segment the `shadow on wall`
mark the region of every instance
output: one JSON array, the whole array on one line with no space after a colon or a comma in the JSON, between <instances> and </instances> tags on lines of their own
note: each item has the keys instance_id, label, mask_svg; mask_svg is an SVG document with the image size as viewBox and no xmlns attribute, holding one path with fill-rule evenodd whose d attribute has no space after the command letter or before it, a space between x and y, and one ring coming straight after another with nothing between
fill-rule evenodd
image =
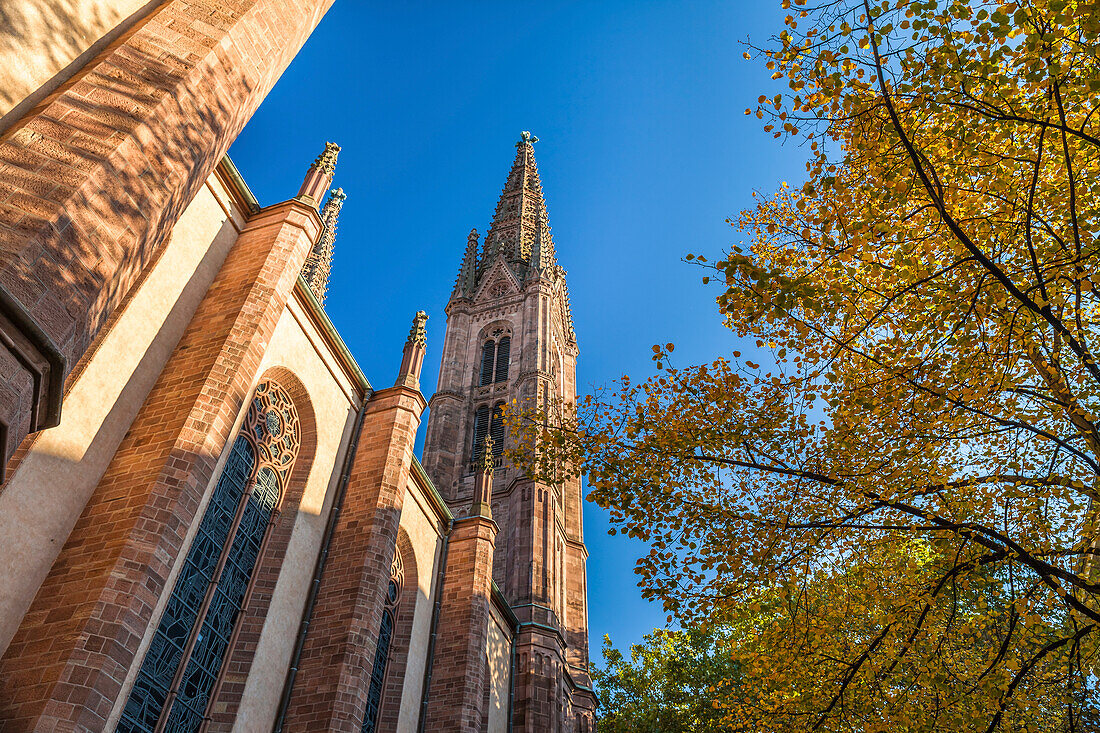
<instances>
[{"instance_id":1,"label":"shadow on wall","mask_svg":"<svg viewBox=\"0 0 1100 733\"><path fill-rule=\"evenodd\" d=\"M0 133L68 79L94 56L141 20L164 0L6 0L0 6Z\"/></svg>"},{"instance_id":2,"label":"shadow on wall","mask_svg":"<svg viewBox=\"0 0 1100 733\"><path fill-rule=\"evenodd\" d=\"M500 730L506 728L508 715L508 692L510 685L510 677L512 672L511 641L498 626L492 615L490 615L486 654L488 671L486 680L485 701L485 730Z\"/></svg>"},{"instance_id":3,"label":"shadow on wall","mask_svg":"<svg viewBox=\"0 0 1100 733\"><path fill-rule=\"evenodd\" d=\"M11 167L11 180L18 192L40 196L17 224L0 223L0 246L7 254L0 268L0 284L28 310L72 368L160 251L170 230L252 113L252 104L235 104L252 99L255 85L231 64L230 54L209 55L201 62L210 68L202 74L219 91L217 95L181 84L186 74L173 56L165 58L129 46L121 53L111 53L93 68L84 68L75 80L88 82L92 88L79 94L65 92L38 110L32 127L23 119L0 140L0 156L26 163ZM12 375L0 375L0 383L14 390L13 403L31 405L28 388L15 390ZM13 432L9 451L22 439L28 426L25 418ZM53 188L43 196L43 175L49 175ZM63 140L49 139L54 129Z\"/></svg>"},{"instance_id":4,"label":"shadow on wall","mask_svg":"<svg viewBox=\"0 0 1100 733\"><path fill-rule=\"evenodd\" d=\"M0 544L0 587L7 589L0 597L0 656L5 651L37 591L60 552L134 418L175 347L198 302L205 293L211 278L203 272L219 268L225 249L209 248L162 324L101 420L97 409L63 414L62 425L36 434L6 483L0 486L0 537L20 538L15 542ZM80 402L94 401L101 386L104 399L110 391L113 374L89 374L88 394L79 395ZM235 229L227 219L218 235ZM87 358L78 368L88 365ZM109 372L112 365L103 365Z\"/></svg>"}]
</instances>

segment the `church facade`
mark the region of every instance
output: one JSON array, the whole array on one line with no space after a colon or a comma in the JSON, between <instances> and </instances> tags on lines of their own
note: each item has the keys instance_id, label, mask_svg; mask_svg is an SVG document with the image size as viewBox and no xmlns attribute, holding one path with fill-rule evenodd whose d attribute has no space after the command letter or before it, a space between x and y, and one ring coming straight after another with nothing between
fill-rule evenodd
<instances>
[{"instance_id":1,"label":"church facade","mask_svg":"<svg viewBox=\"0 0 1100 733\"><path fill-rule=\"evenodd\" d=\"M261 207L225 151L330 5L329 0L238 0L227 2L100 0L95 31L43 65L2 64L0 110L0 683L0 731L540 731L592 733L596 703L588 671L587 600L580 482L552 485L531 481L508 460L501 408L514 400L544 405L575 400L576 343L564 274L557 261L530 134L522 135L488 231L456 244L457 281L449 298L439 383L429 403L420 390L428 316L416 312L403 350L395 344L393 386L373 386L323 310L344 194L332 185L340 148L329 142L307 171L296 196ZM428 407L423 457L413 454L421 418ZM24 31L20 54L34 51Z\"/></svg>"}]
</instances>

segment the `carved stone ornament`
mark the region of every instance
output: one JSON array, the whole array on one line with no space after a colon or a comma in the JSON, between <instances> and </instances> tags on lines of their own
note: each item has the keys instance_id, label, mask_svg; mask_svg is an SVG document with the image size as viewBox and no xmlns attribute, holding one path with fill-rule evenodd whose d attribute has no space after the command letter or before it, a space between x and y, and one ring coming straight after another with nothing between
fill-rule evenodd
<instances>
[{"instance_id":1,"label":"carved stone ornament","mask_svg":"<svg viewBox=\"0 0 1100 733\"><path fill-rule=\"evenodd\" d=\"M479 458L474 468L480 473L493 473L495 465L495 458L493 452L494 441L490 435L486 433Z\"/></svg>"},{"instance_id":2,"label":"carved stone ornament","mask_svg":"<svg viewBox=\"0 0 1100 733\"><path fill-rule=\"evenodd\" d=\"M426 345L426 322L429 318L423 310L417 312L414 318L407 342L422 345Z\"/></svg>"},{"instance_id":3,"label":"carved stone ornament","mask_svg":"<svg viewBox=\"0 0 1100 733\"><path fill-rule=\"evenodd\" d=\"M316 168L327 173L334 173L338 155L341 149L340 146L332 142L326 142L324 151L317 157L313 165Z\"/></svg>"}]
</instances>

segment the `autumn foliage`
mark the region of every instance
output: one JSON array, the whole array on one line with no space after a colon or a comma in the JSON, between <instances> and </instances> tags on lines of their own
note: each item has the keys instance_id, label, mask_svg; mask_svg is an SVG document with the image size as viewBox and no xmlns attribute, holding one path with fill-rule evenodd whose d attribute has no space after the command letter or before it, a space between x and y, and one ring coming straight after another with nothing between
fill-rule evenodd
<instances>
[{"instance_id":1,"label":"autumn foliage","mask_svg":"<svg viewBox=\"0 0 1100 733\"><path fill-rule=\"evenodd\" d=\"M742 674L707 688L728 730L824 731L1093 730L1100 726L1097 645L1100 634L1100 430L1100 301L1097 268L1100 257L1100 10L1095 3L1054 0L1030 2L784 2L787 27L770 43L745 53L787 83L785 93L761 97L753 113L776 135L807 146L806 182L762 198L733 222L747 243L717 258L693 257L722 288L717 300L720 316L745 341L752 358L735 352L702 366L675 367L671 345L655 348L658 376L581 399L575 420L518 422L542 447L531 469L549 477L571 469L588 472L592 500L609 509L618 530L648 541L653 550L638 563L643 589L685 626L721 622L739 630L725 641Z\"/></svg>"}]
</instances>

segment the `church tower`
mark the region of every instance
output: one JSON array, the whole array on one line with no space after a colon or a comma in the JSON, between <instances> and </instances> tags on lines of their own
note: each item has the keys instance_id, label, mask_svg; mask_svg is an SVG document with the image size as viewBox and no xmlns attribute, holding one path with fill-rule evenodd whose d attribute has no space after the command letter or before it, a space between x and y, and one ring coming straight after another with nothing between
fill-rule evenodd
<instances>
[{"instance_id":1,"label":"church tower","mask_svg":"<svg viewBox=\"0 0 1100 733\"><path fill-rule=\"evenodd\" d=\"M510 444L499 411L514 400L528 404L573 403L576 398L575 366L578 353L564 271L557 261L533 147L537 139L524 131L489 228L479 247L478 231L471 231L447 310L446 331L437 391L430 401L423 466L457 515L471 511L486 444L493 453L491 514L498 528L492 575L520 623L515 643L513 721L515 731L593 731L595 703L588 668L586 549L583 541L580 479L556 486L530 481L503 456Z\"/></svg>"}]
</instances>

